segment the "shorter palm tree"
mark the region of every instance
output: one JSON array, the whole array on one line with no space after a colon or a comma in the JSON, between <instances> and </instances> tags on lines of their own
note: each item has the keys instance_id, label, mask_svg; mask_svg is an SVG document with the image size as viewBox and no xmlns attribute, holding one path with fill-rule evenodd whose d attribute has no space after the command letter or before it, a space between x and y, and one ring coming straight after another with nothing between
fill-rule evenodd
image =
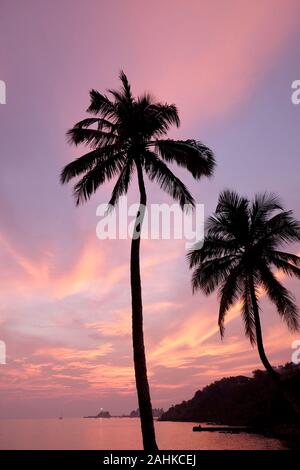
<instances>
[{"instance_id":1,"label":"shorter palm tree","mask_svg":"<svg viewBox=\"0 0 300 470\"><path fill-rule=\"evenodd\" d=\"M282 244L289 242L298 242L300 238L300 223L294 219L292 211L286 211L276 196L267 194L257 195L251 203L246 197L241 197L235 192L226 190L220 194L218 203L215 213L207 220L206 235L202 248L190 251L188 255L190 267L193 271L192 278L193 291L201 290L207 295L211 294L215 289L219 287L220 304L218 322L221 334L223 338L225 316L234 303L240 300L246 335L252 344L257 344L259 355L264 366L295 410L299 414L300 408L283 384L280 374L272 367L265 353L263 342L258 295L259 288L264 290L291 331L299 330L299 321L298 310L292 295L281 283L273 272L272 268L276 268L288 275L300 278L300 257L280 250Z\"/></svg>"}]
</instances>

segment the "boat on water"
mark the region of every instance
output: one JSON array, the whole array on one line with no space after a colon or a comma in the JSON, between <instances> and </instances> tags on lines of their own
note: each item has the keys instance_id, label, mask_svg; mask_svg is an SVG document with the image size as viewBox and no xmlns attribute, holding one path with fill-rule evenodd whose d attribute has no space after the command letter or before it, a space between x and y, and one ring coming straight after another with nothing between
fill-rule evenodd
<instances>
[{"instance_id":1,"label":"boat on water","mask_svg":"<svg viewBox=\"0 0 300 470\"><path fill-rule=\"evenodd\" d=\"M232 433L236 433L247 432L247 433L251 432L255 432L255 429L247 426L205 426L199 425L193 427L193 432L217 432Z\"/></svg>"}]
</instances>

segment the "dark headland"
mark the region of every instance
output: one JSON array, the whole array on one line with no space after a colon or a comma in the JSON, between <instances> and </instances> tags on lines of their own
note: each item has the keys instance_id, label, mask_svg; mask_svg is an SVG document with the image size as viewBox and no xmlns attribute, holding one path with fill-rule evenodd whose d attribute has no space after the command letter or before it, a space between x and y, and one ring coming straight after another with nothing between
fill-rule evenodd
<instances>
[{"instance_id":1,"label":"dark headland","mask_svg":"<svg viewBox=\"0 0 300 470\"><path fill-rule=\"evenodd\" d=\"M273 382L265 371L255 370L252 377L240 376L223 378L197 391L192 399L170 407L158 420L163 421L178 421L206 423L215 425L248 427L264 434L286 440L300 447L300 423L288 404L284 401ZM300 396L300 366L289 363L276 369L295 396Z\"/></svg>"}]
</instances>

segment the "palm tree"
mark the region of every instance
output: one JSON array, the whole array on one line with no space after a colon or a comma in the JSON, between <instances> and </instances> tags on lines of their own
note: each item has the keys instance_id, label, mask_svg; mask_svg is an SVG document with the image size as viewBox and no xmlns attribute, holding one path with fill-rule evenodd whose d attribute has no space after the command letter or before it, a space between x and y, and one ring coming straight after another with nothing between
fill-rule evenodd
<instances>
[{"instance_id":1,"label":"palm tree","mask_svg":"<svg viewBox=\"0 0 300 470\"><path fill-rule=\"evenodd\" d=\"M193 269L192 280L193 291L200 289L207 295L211 294L215 289L219 288L220 305L218 323L222 338L224 334L224 323L226 314L232 305L240 300L246 335L252 344L256 343L260 358L265 368L284 394L296 412L300 413L299 406L283 384L280 375L271 365L264 350L258 295L262 287L291 331L297 331L299 327L299 321L298 310L292 295L281 283L274 273L272 268L278 269L288 275L300 278L300 257L293 254L281 251L281 246L288 242L298 242L300 238L300 223L293 218L292 211L285 211L277 196L265 194L256 196L252 202L234 192L228 190L221 193L215 213L208 219L205 238L202 248L193 250L188 255L190 268Z\"/></svg>"},{"instance_id":2,"label":"palm tree","mask_svg":"<svg viewBox=\"0 0 300 470\"><path fill-rule=\"evenodd\" d=\"M136 98L132 94L130 85L125 74L121 71L120 78L122 85L121 90L109 90L111 98L92 89L90 93L90 105L87 110L92 116L77 123L68 133L70 142L76 145L84 143L90 147L89 152L65 166L61 174L61 180L63 184L80 175L81 179L75 184L74 193L77 205L87 200L101 185L115 177L117 178L109 203L113 208L117 204L120 196L126 194L134 173L136 172L140 196L140 203L136 218L134 233L131 244L130 272L131 278L133 352L136 384L144 448L151 451L157 450L147 372L143 332L143 314L140 269L140 236L147 198L144 181L144 173L152 181L156 182L179 203L182 209L186 204L194 206L194 200L187 188L173 173L167 164L173 162L186 169L197 179L203 176L211 176L215 165L214 156L211 150L201 143L194 140L172 140L164 138L171 125L179 126L180 122L176 106L156 102L148 93Z\"/></svg>"}]
</instances>

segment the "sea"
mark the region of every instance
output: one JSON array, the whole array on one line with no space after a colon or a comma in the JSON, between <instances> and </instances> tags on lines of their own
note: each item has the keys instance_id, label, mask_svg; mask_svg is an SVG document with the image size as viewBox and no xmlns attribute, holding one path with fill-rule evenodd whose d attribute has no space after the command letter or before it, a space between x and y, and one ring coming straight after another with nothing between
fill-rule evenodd
<instances>
[{"instance_id":1,"label":"sea","mask_svg":"<svg viewBox=\"0 0 300 470\"><path fill-rule=\"evenodd\" d=\"M138 418L101 418L97 419L77 418L65 418L61 419L0 419L0 450L116 450L137 450L142 449L140 422ZM155 427L158 445L161 450L282 450L287 448L286 444L277 439L247 433L231 434L220 432L192 432L193 425L200 423L174 422L163 422L155 421Z\"/></svg>"}]
</instances>

